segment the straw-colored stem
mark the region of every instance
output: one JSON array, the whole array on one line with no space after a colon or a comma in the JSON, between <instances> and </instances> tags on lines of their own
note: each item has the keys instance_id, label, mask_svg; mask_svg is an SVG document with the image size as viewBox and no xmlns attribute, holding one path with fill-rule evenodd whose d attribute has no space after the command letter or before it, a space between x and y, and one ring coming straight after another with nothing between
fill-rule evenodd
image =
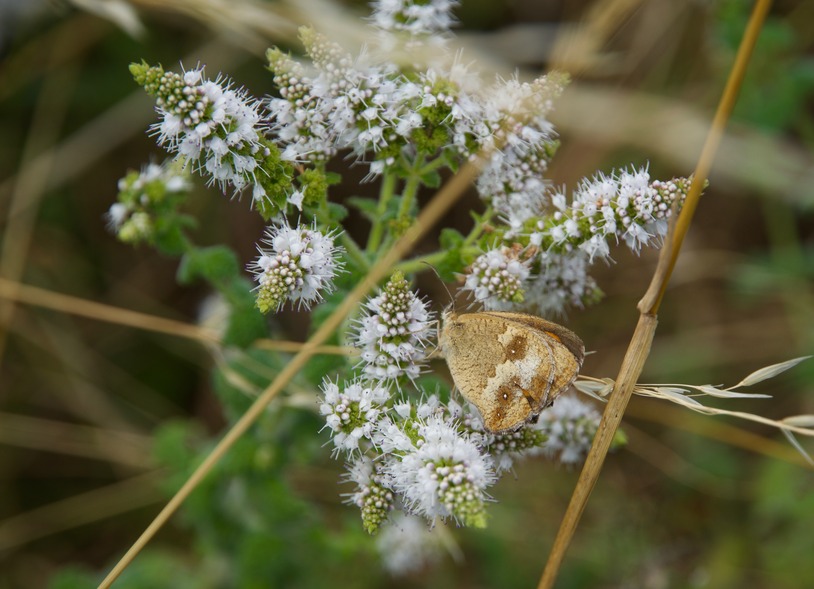
<instances>
[{"instance_id":1,"label":"straw-colored stem","mask_svg":"<svg viewBox=\"0 0 814 589\"><path fill-rule=\"evenodd\" d=\"M657 323L656 315L704 186L727 121L733 109L753 49L771 3L771 0L759 0L755 6L695 170L692 184L681 212L666 239L650 286L638 306L641 314L592 445L559 529L537 589L550 589L554 586L561 564L598 477L610 446L650 350Z\"/></svg>"},{"instance_id":2,"label":"straw-colored stem","mask_svg":"<svg viewBox=\"0 0 814 589\"><path fill-rule=\"evenodd\" d=\"M373 265L368 273L324 322L252 405L232 427L176 493L101 583L98 589L107 589L142 549L170 518L185 500L232 446L256 421L271 401L303 367L319 345L329 337L351 311L378 282L385 277L395 263L408 252L428 229L435 224L460 196L478 173L478 165L469 162L443 187L421 213L404 235Z\"/></svg>"},{"instance_id":3,"label":"straw-colored stem","mask_svg":"<svg viewBox=\"0 0 814 589\"><path fill-rule=\"evenodd\" d=\"M218 334L215 330L186 323L87 300L0 278L0 297L22 304L37 306L92 319L195 340L205 343L221 343ZM294 353L300 350L304 344L300 342L261 339L254 342L255 347L274 351ZM313 351L317 354L344 355L350 356L359 354L357 349L351 347L326 345L315 347Z\"/></svg>"},{"instance_id":4,"label":"straw-colored stem","mask_svg":"<svg viewBox=\"0 0 814 589\"><path fill-rule=\"evenodd\" d=\"M179 321L168 319L82 299L11 281L0 278L0 297L20 303L39 306L107 322L214 343L220 340L215 331Z\"/></svg>"}]
</instances>

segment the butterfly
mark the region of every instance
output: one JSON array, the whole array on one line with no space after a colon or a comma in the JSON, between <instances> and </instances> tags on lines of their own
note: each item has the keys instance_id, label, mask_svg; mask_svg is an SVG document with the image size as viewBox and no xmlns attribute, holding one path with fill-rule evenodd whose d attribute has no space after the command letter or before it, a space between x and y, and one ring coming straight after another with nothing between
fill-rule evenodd
<instances>
[{"instance_id":1,"label":"butterfly","mask_svg":"<svg viewBox=\"0 0 814 589\"><path fill-rule=\"evenodd\" d=\"M509 312L486 311L460 314L448 311L444 317L439 343L456 387L467 400L477 408L487 431L499 433L515 430L525 423L534 421L541 411L547 407L573 383L582 365L585 353L583 342L576 334L562 326L532 315Z\"/></svg>"}]
</instances>

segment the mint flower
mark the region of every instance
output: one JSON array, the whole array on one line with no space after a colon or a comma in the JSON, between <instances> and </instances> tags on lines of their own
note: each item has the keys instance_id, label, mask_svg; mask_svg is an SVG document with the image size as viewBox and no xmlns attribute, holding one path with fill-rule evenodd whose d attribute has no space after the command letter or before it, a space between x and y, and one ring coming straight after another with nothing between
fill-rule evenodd
<instances>
[{"instance_id":1,"label":"mint flower","mask_svg":"<svg viewBox=\"0 0 814 589\"><path fill-rule=\"evenodd\" d=\"M583 308L601 298L602 293L595 281L588 273L590 264L588 256L581 249L571 253L563 254L544 252L538 255L539 269L534 277L527 282L525 305L542 315L562 315L568 307Z\"/></svg>"},{"instance_id":2,"label":"mint flower","mask_svg":"<svg viewBox=\"0 0 814 589\"><path fill-rule=\"evenodd\" d=\"M525 221L540 214L548 204L544 174L557 147L553 126L547 117L553 106L553 100L562 92L566 79L560 76L550 75L539 78L531 83L522 83L515 79L500 81L487 90L482 101L482 118L492 133L479 139L478 148L491 152L490 158L478 179L476 186L482 198L491 204L500 215L506 218L513 229L518 230Z\"/></svg>"},{"instance_id":3,"label":"mint flower","mask_svg":"<svg viewBox=\"0 0 814 589\"><path fill-rule=\"evenodd\" d=\"M156 101L156 109L162 121L152 126L159 144L165 146L168 151L192 163L197 171L206 174L225 191L237 193L250 186L254 200L258 201L266 197L266 191L257 175L266 157L270 155L269 143L265 141L261 130L262 120L259 101L249 98L245 90L232 88L229 80L218 78L214 82L205 78L203 68L192 69L181 74L165 71L159 66L153 67L143 64L131 64L131 72L136 80Z\"/></svg>"},{"instance_id":4,"label":"mint flower","mask_svg":"<svg viewBox=\"0 0 814 589\"><path fill-rule=\"evenodd\" d=\"M556 399L553 405L540 414L536 428L546 436L547 440L543 447L544 452L550 456L557 456L563 464L573 464L583 461L589 451L599 425L600 414L593 406L573 396L566 396Z\"/></svg>"},{"instance_id":5,"label":"mint flower","mask_svg":"<svg viewBox=\"0 0 814 589\"><path fill-rule=\"evenodd\" d=\"M309 308L312 303L322 300L322 293L330 293L333 289L332 280L336 274L342 270L342 262L338 259L342 248L333 244L334 233L323 234L319 231L302 226L293 228L283 225L277 225L266 229L266 238L261 241L271 249L258 247L260 255L250 266L255 275L257 298L256 305L261 312L277 311L288 301L297 302L300 307Z\"/></svg>"},{"instance_id":6,"label":"mint flower","mask_svg":"<svg viewBox=\"0 0 814 589\"><path fill-rule=\"evenodd\" d=\"M423 519L402 513L396 513L392 518L392 522L381 530L376 539L376 547L381 557L383 565L392 576L402 576L419 571L437 562L445 550L446 545L441 534L440 526L431 526Z\"/></svg>"},{"instance_id":7,"label":"mint flower","mask_svg":"<svg viewBox=\"0 0 814 589\"><path fill-rule=\"evenodd\" d=\"M571 204L566 206L564 194L555 194L552 200L557 210L553 216L537 221L536 229L531 236L531 242L547 251L570 252L578 249L584 252L592 262L594 258L606 259L609 253L608 241L624 241L634 252L663 238L666 234L674 203L682 203L690 186L690 179L678 178L667 182L655 181L651 182L646 169L619 172L610 176L600 174L589 180L584 180L574 194Z\"/></svg>"},{"instance_id":8,"label":"mint flower","mask_svg":"<svg viewBox=\"0 0 814 589\"><path fill-rule=\"evenodd\" d=\"M379 0L371 3L373 10L371 19L375 26L385 31L392 32L401 32L417 36L426 36L441 35L448 32L455 22L450 11L458 4L458 0L435 0L431 1L421 0Z\"/></svg>"},{"instance_id":9,"label":"mint flower","mask_svg":"<svg viewBox=\"0 0 814 589\"><path fill-rule=\"evenodd\" d=\"M487 251L476 259L466 276L465 284L463 288L472 292L476 300L483 303L486 309L491 310L507 308L510 303L521 303L524 299L524 283L528 278L530 273L528 261L520 260L519 251L504 247Z\"/></svg>"},{"instance_id":10,"label":"mint flower","mask_svg":"<svg viewBox=\"0 0 814 589\"><path fill-rule=\"evenodd\" d=\"M444 519L452 517L460 524L467 526L486 527L485 503L487 499L485 491L496 479L489 460L479 450L468 434L459 433L456 428L444 422L443 418L433 417L420 427L416 449L397 460L391 461L385 468L385 472L391 479L391 487L401 494L409 511L431 519L438 517Z\"/></svg>"},{"instance_id":11,"label":"mint flower","mask_svg":"<svg viewBox=\"0 0 814 589\"><path fill-rule=\"evenodd\" d=\"M119 180L117 202L112 205L106 215L109 228L116 233L119 240L128 243L148 242L153 240L165 220L164 215L174 213L176 207L192 187L186 174L172 166L151 163L144 167L141 172L131 172L123 178Z\"/></svg>"},{"instance_id":12,"label":"mint flower","mask_svg":"<svg viewBox=\"0 0 814 589\"><path fill-rule=\"evenodd\" d=\"M326 425L330 430L336 451L346 451L349 455L360 449L360 442L363 438L370 439L378 420L384 410L384 404L391 398L388 390L377 385L370 386L357 382L345 383L344 389L340 390L338 384L327 380L322 384L323 400L319 408L326 421Z\"/></svg>"},{"instance_id":13,"label":"mint flower","mask_svg":"<svg viewBox=\"0 0 814 589\"><path fill-rule=\"evenodd\" d=\"M376 466L369 458L362 456L350 465L347 479L357 484L358 490L349 497L351 502L360 508L363 525L366 531L372 535L377 533L382 525L387 519L394 506L394 496L392 491L383 484L383 478L377 471Z\"/></svg>"},{"instance_id":14,"label":"mint flower","mask_svg":"<svg viewBox=\"0 0 814 589\"><path fill-rule=\"evenodd\" d=\"M403 376L413 379L419 375L422 364L426 357L427 341L434 336L433 315L427 308L427 304L411 291L408 283L399 271L392 276L379 295L369 300L365 305L367 312L358 322L355 342L362 351L361 355L365 375L378 381L395 380Z\"/></svg>"}]
</instances>

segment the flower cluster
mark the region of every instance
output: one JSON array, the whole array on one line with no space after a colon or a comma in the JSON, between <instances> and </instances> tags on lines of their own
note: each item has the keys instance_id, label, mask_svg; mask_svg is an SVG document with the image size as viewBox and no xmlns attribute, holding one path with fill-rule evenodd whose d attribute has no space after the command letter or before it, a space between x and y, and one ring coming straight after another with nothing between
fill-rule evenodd
<instances>
[{"instance_id":1,"label":"flower cluster","mask_svg":"<svg viewBox=\"0 0 814 589\"><path fill-rule=\"evenodd\" d=\"M191 187L187 174L171 165L161 165L150 163L140 172L131 172L119 181L117 202L112 205L106 215L110 227L121 241L128 243L151 242L158 231L167 225L168 217L174 214L176 208L187 194Z\"/></svg>"},{"instance_id":2,"label":"flower cluster","mask_svg":"<svg viewBox=\"0 0 814 589\"><path fill-rule=\"evenodd\" d=\"M445 546L443 535L444 531L442 526L428 527L425 521L417 517L398 512L393 518L392 524L384 527L376 540L376 546L386 570L394 576L403 576L420 570L435 563L443 553Z\"/></svg>"},{"instance_id":3,"label":"flower cluster","mask_svg":"<svg viewBox=\"0 0 814 589\"><path fill-rule=\"evenodd\" d=\"M319 410L325 417L337 453L344 451L351 460L347 480L355 483L356 490L349 495L350 502L359 507L365 529L373 535L387 522L393 510L399 508L406 513L425 517L428 521L452 519L461 525L480 527L486 524L487 491L501 473L511 470L517 460L540 454L559 455L569 463L582 457L598 425L598 412L575 398L560 398L554 403L558 410L546 409L537 424L529 424L514 431L497 434L486 431L478 412L469 405L461 405L451 399L445 402L436 395L431 395L416 403L393 396L381 385L355 380L343 385L329 381L323 383L323 400Z\"/></svg>"},{"instance_id":4,"label":"flower cluster","mask_svg":"<svg viewBox=\"0 0 814 589\"><path fill-rule=\"evenodd\" d=\"M524 299L524 283L529 277L529 266L527 260L521 259L519 250L502 247L489 251L478 257L472 265L470 270L465 279L464 289L473 292L476 301L482 302L487 309L500 309L512 304L521 303Z\"/></svg>"},{"instance_id":5,"label":"flower cluster","mask_svg":"<svg viewBox=\"0 0 814 589\"><path fill-rule=\"evenodd\" d=\"M431 37L435 35L443 35L448 33L455 21L450 11L458 4L457 0L437 0L430 2L415 0L381 0L373 3L373 12L371 19L375 26L387 32L404 32L414 36Z\"/></svg>"},{"instance_id":6,"label":"flower cluster","mask_svg":"<svg viewBox=\"0 0 814 589\"><path fill-rule=\"evenodd\" d=\"M357 485L357 491L350 496L350 502L360 508L364 529L374 535L385 522L394 506L394 494L384 483L383 477L376 469L372 461L366 456L361 456L349 466L348 479Z\"/></svg>"},{"instance_id":7,"label":"flower cluster","mask_svg":"<svg viewBox=\"0 0 814 589\"><path fill-rule=\"evenodd\" d=\"M271 249L258 248L260 255L251 265L257 284L256 306L264 313L278 310L289 300L307 308L315 302L321 300L323 293L331 292L333 288L332 278L343 268L340 259L342 248L334 244L334 237L332 233L324 234L314 228L300 226L293 228L283 225L275 225L266 230L266 238L262 241Z\"/></svg>"},{"instance_id":8,"label":"flower cluster","mask_svg":"<svg viewBox=\"0 0 814 589\"><path fill-rule=\"evenodd\" d=\"M400 494L409 511L430 518L439 517L443 519L451 517L465 526L485 527L486 523L485 504L486 498L485 489L496 480L491 462L468 434L459 432L457 428L436 416L419 426L415 450L406 454L399 460L390 460L385 467L393 488Z\"/></svg>"},{"instance_id":9,"label":"flower cluster","mask_svg":"<svg viewBox=\"0 0 814 589\"><path fill-rule=\"evenodd\" d=\"M433 52L434 63L405 72L387 63L376 63L372 56L387 53L375 51L354 57L313 29L304 28L299 34L314 73L277 48L266 53L281 97L269 99L270 127L280 140L284 160L317 163L332 157L338 150L349 149L360 159L369 160L371 174L380 174L419 157L426 160L449 156L460 161L484 150L492 151L492 159L479 185L484 200L497 203L502 211L521 202L528 191L540 194L539 172L544 171L555 147L552 127L546 118L553 97L560 93L564 80L553 75L527 84L514 79L485 84L445 51ZM451 2L374 2L374 23L390 32L405 30L430 38L450 25Z\"/></svg>"},{"instance_id":10,"label":"flower cluster","mask_svg":"<svg viewBox=\"0 0 814 589\"><path fill-rule=\"evenodd\" d=\"M427 308L427 304L417 297L409 288L409 284L400 272L393 275L379 295L366 302L367 313L359 320L355 343L361 349L364 372L368 377L378 380L396 380L403 375L413 379L419 375L422 361L425 359L427 342L434 334L432 314Z\"/></svg>"},{"instance_id":11,"label":"flower cluster","mask_svg":"<svg viewBox=\"0 0 814 589\"><path fill-rule=\"evenodd\" d=\"M587 454L599 425L600 415L593 407L573 396L559 397L552 407L541 413L538 420L537 428L548 438L542 448L546 454L552 456L556 455L563 464L574 464L582 461Z\"/></svg>"},{"instance_id":12,"label":"flower cluster","mask_svg":"<svg viewBox=\"0 0 814 589\"><path fill-rule=\"evenodd\" d=\"M159 144L165 146L168 151L192 163L196 169L207 174L212 182L217 182L224 191L231 190L236 193L251 185L254 201L265 199L266 192L258 175L266 157L270 155L269 143L263 138L260 105L242 90L232 88L228 81L206 79L202 68L188 70L183 75L165 71L159 66L151 67L144 63L131 65L131 72L138 83L156 99L156 108L162 120L154 126Z\"/></svg>"},{"instance_id":13,"label":"flower cluster","mask_svg":"<svg viewBox=\"0 0 814 589\"><path fill-rule=\"evenodd\" d=\"M531 241L544 249L562 252L583 251L592 262L594 258L606 258L609 252L608 241L624 241L634 252L661 239L666 233L674 205L680 206L689 189L690 179L680 178L665 182L651 180L646 169L619 172L610 176L600 175L589 180L585 180L575 192L569 206L563 194L557 194L551 199L557 210L553 215L536 220L535 230L531 236Z\"/></svg>"},{"instance_id":14,"label":"flower cluster","mask_svg":"<svg viewBox=\"0 0 814 589\"><path fill-rule=\"evenodd\" d=\"M464 288L472 293L475 299L491 309L505 308L511 303L524 302L524 307L545 314L559 314L569 307L582 307L599 299L601 292L589 272L591 264L598 260L609 260L610 244L624 242L636 253L644 246L657 244L666 233L673 208L681 205L690 185L690 179L678 178L666 182L652 181L646 169L619 172L610 176L602 175L583 181L568 204L565 193L538 187L545 196L535 201L527 192L525 196L527 204L549 202L553 212L547 214L542 204L538 212L530 215L522 206L511 206L512 213L506 216L506 227L501 229L502 242L476 259L466 274Z\"/></svg>"},{"instance_id":15,"label":"flower cluster","mask_svg":"<svg viewBox=\"0 0 814 589\"><path fill-rule=\"evenodd\" d=\"M347 384L341 392L337 384L328 381L323 384L323 401L320 406L320 412L326 419L326 425L330 428L335 447L338 451L343 450L352 453L360 449L360 440L365 437L369 440L382 412L382 408L390 397L390 393L386 388L355 382Z\"/></svg>"}]
</instances>

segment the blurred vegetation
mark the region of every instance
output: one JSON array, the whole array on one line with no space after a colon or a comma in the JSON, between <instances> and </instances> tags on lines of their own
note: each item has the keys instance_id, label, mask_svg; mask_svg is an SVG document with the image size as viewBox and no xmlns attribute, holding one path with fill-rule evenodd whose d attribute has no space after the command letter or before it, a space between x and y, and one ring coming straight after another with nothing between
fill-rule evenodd
<instances>
[{"instance_id":1,"label":"blurred vegetation","mask_svg":"<svg viewBox=\"0 0 814 589\"><path fill-rule=\"evenodd\" d=\"M8 308L8 328L0 336L0 588L79 589L96 585L250 400L260 365L268 378L285 360L262 350L221 358L195 342L20 304ZM152 120L151 103L133 83L126 66L132 61L206 63L210 73L223 70L258 96L273 91L261 54L266 45L287 45L293 30L286 19L319 22L333 18L288 4L259 4L263 17L248 18L244 1L219 15L190 0L169 8L135 1L145 32L134 38L109 21L67 5L31 4L17 20L12 2L2 3L0 62L0 220L3 277L60 293L193 323L203 319L210 291L203 283L176 284L176 262L149 249L122 246L105 230L103 216L115 196L117 178L160 153L144 130ZM315 412L315 386L336 359L319 356L226 458L114 586L119 587L527 587L535 585L578 474L542 461L527 464L495 488L489 529L454 532L463 555L396 581L383 572L372 541L361 528L356 508L342 505L339 465L330 459ZM649 382L733 383L753 369L814 351L812 204L814 200L814 9L810 2L777 2L757 48L731 128L668 293L645 377ZM777 432L757 426L698 416L635 398L625 425L631 444L609 458L566 560L557 587L699 587L802 588L814 586L814 474ZM576 80L557 117L563 146L552 171L555 182L571 183L594 170L648 160L656 178L688 174L718 97L748 16L748 2L505 2L462 1L462 35L508 73L554 67L570 70ZM583 371L596 377L615 376L656 258L623 254L596 277L608 298L568 321L594 351ZM246 203L232 202L199 186L190 203L201 245L231 244L244 264L263 228ZM760 387L774 399L743 402L737 408L776 417L814 412L814 363L806 364ZM296 312L273 320L300 338L308 318ZM575 118L568 107L594 96L594 111ZM367 9L357 2L337 14L354 23ZM436 278L429 275L420 287L446 301ZM446 225L466 228L470 218L463 206ZM613 128L614 120L641 119L637 127ZM364 236L366 221L351 218L351 230ZM658 107L653 111L635 109L642 96ZM598 10L619 7L618 19ZM346 20L333 22L343 35Z\"/></svg>"}]
</instances>

